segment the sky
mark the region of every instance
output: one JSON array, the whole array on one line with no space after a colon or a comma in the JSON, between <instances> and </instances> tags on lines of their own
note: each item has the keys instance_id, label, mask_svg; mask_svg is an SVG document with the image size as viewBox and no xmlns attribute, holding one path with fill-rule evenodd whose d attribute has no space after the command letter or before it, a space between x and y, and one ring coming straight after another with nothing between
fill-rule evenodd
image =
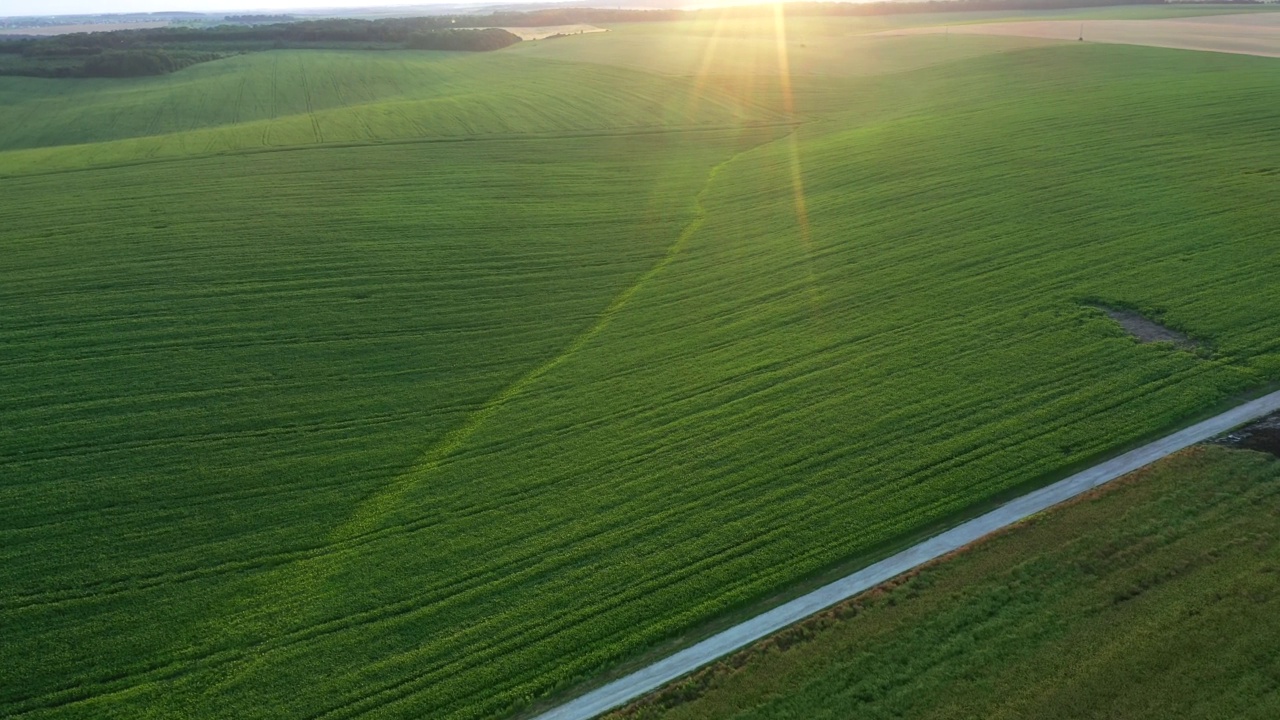
<instances>
[{"instance_id":1,"label":"sky","mask_svg":"<svg viewBox=\"0 0 1280 720\"><path fill-rule=\"evenodd\" d=\"M169 11L184 11L207 12L257 10L292 10L316 8L374 6L419 5L434 4L432 0L155 0L0 0L0 17L11 16L86 14ZM508 2L520 0L503 0Z\"/></svg>"}]
</instances>

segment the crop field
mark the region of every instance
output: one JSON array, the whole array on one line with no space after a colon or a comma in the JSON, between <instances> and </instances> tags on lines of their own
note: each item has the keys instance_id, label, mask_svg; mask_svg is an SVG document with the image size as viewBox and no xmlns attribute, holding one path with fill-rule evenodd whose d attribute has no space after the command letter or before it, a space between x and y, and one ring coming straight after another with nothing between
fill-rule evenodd
<instances>
[{"instance_id":1,"label":"crop field","mask_svg":"<svg viewBox=\"0 0 1280 720\"><path fill-rule=\"evenodd\" d=\"M938 38L919 38L915 43L902 43L868 35L874 30L902 27L888 18L799 18L792 21L794 36L804 40L791 43L785 54L779 55L773 23L750 19L726 20L722 22L639 23L616 26L608 33L573 38L573 43L546 42L521 44L510 51L512 55L550 59L560 59L645 70L666 75L738 76L775 79L784 61L791 76L862 76L898 72L978 56L1046 44L1050 41L1022 37L984 38L984 42L953 42Z\"/></svg>"},{"instance_id":2,"label":"crop field","mask_svg":"<svg viewBox=\"0 0 1280 720\"><path fill-rule=\"evenodd\" d=\"M607 717L663 720L857 717L870 719L983 717L1270 718L1280 712L1277 612L1280 608L1280 549L1273 526L1280 509L1280 461L1259 453L1201 446L1166 460L1095 496L1053 511L828 612L666 691L663 695Z\"/></svg>"},{"instance_id":3,"label":"crop field","mask_svg":"<svg viewBox=\"0 0 1280 720\"><path fill-rule=\"evenodd\" d=\"M26 151L0 153L0 174L41 172L160 159L309 145L472 137L497 134L570 133L667 128L673 126L723 126L778 119L709 88L700 90L695 104L691 82L602 66L579 67L558 63L533 64L506 54L489 55L472 63L448 53L408 52L279 51L235 57L159 78L48 81L44 79L0 77L0 126L9 129L0 136L0 149Z\"/></svg>"},{"instance_id":4,"label":"crop field","mask_svg":"<svg viewBox=\"0 0 1280 720\"><path fill-rule=\"evenodd\" d=\"M975 34L1071 41L1083 37L1090 42L1115 43L1216 52L1237 53L1280 58L1280 14L1272 12L1157 20L1095 20L1088 23L1064 20L976 23L949 26L917 27L896 29L884 32L895 34Z\"/></svg>"},{"instance_id":5,"label":"crop field","mask_svg":"<svg viewBox=\"0 0 1280 720\"><path fill-rule=\"evenodd\" d=\"M822 26L798 24L783 41L754 30L751 50L709 50L677 72L655 51L653 64L590 62L579 50L624 34L598 33L465 57L423 53L269 52L199 65L155 81L2 80L0 136L0 368L0 502L1 715L17 717L421 717L466 719L504 716L832 567L865 556L1014 488L1037 483L1280 378L1280 246L1274 242L1280 138L1274 131L1280 66L1264 58L986 38L894 38L876 73L847 73ZM1093 303L1139 310L1200 342L1197 352L1135 342ZM806 74L779 76L778 48L827 52ZM768 46L776 71L752 68Z\"/></svg>"},{"instance_id":6,"label":"crop field","mask_svg":"<svg viewBox=\"0 0 1280 720\"><path fill-rule=\"evenodd\" d=\"M1010 32L975 43L956 37L900 43L876 35L901 32L927 34L948 26L967 33L966 25L1030 24L1034 21L1078 21L1151 20L1215 15L1215 19L1262 14L1274 16L1275 6L1198 6L1191 4L1131 6L1015 12L922 13L856 17L800 17L786 19L790 41L784 54L779 54L775 23L757 18L725 17L718 21L694 21L663 23L625 23L609 26L610 33L575 39L571 42L522 43L509 52L528 57L563 59L640 69L667 75L777 77L783 61L790 76L865 76L892 73L983 55L1006 52L1074 38Z\"/></svg>"}]
</instances>

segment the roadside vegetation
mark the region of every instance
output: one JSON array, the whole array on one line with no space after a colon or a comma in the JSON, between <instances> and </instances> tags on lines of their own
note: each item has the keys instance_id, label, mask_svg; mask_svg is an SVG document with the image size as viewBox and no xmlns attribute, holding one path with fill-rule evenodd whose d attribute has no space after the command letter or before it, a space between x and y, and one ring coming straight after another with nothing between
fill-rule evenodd
<instances>
[{"instance_id":1,"label":"roadside vegetation","mask_svg":"<svg viewBox=\"0 0 1280 720\"><path fill-rule=\"evenodd\" d=\"M1130 718L1270 718L1280 714L1280 661L1273 649L1280 645L1280 545L1273 527L1280 512L1280 462L1266 454L1200 446L1154 465L1086 498L1055 509L894 582L838 606L608 717L612 720L653 720L821 718L1119 717Z\"/></svg>"},{"instance_id":2,"label":"roadside vegetation","mask_svg":"<svg viewBox=\"0 0 1280 720\"><path fill-rule=\"evenodd\" d=\"M467 719L508 715L654 647L987 502L1168 429L1280 377L1280 254L1274 244L1277 64L1262 58L980 37L854 38L883 19L835 18L781 25L768 21L672 24L667 33L622 29L486 54L270 50L198 66L165 77L78 81L0 77L0 189L5 252L0 255L0 368L11 400L0 406L0 611L8 661L0 666L0 715L20 717L421 717ZM1195 340L1195 350L1136 342L1096 305L1129 308ZM612 63L602 39L650 46Z\"/></svg>"}]
</instances>

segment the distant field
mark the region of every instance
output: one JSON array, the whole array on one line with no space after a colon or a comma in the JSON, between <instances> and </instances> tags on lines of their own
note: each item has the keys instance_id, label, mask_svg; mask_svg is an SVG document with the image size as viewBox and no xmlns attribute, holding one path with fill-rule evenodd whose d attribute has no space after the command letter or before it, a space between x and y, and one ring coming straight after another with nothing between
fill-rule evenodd
<instances>
[{"instance_id":1,"label":"distant field","mask_svg":"<svg viewBox=\"0 0 1280 720\"><path fill-rule=\"evenodd\" d=\"M1247 54L1274 57L1280 56L1280 13L1244 14L1157 20L1094 20L1087 22L1056 20L962 24L954 26L920 27L886 31L889 35L952 34L1006 36L1052 40L1115 43L1202 51Z\"/></svg>"},{"instance_id":2,"label":"distant field","mask_svg":"<svg viewBox=\"0 0 1280 720\"><path fill-rule=\"evenodd\" d=\"M1280 10L1280 6L1273 4L1224 4L1170 3L1164 4L1126 5L1042 10L1037 11L949 13L920 14L926 23L915 22L911 24L954 24L991 21L1016 22L1035 20L1069 19L1082 20L1163 19L1274 13Z\"/></svg>"},{"instance_id":3,"label":"distant field","mask_svg":"<svg viewBox=\"0 0 1280 720\"><path fill-rule=\"evenodd\" d=\"M1280 643L1280 548L1273 526L1280 509L1280 462L1256 453L1201 447L1165 461L1089 499L1053 511L910 576L843 605L671 688L657 701L642 702L607 717L669 720L839 717L880 718L1219 718L1271 718L1280 713L1276 683L1280 662L1273 649Z\"/></svg>"},{"instance_id":4,"label":"distant field","mask_svg":"<svg viewBox=\"0 0 1280 720\"><path fill-rule=\"evenodd\" d=\"M8 661L0 666L0 715L20 717L421 717L466 719L502 716L840 564L867 558L921 529L1156 433L1280 376L1280 251L1275 242L1278 65L1264 58L980 37L848 39L835 24L793 23L784 38L747 27L671 59L659 27L566 38L475 55L275 51L208 63L155 80L115 81L5 79L0 83L1 377L12 399L0 406L0 612ZM1138 310L1201 343L1198 352L1136 342L1092 303ZM617 39L618 63L597 43ZM852 73L851 57L878 64Z\"/></svg>"},{"instance_id":5,"label":"distant field","mask_svg":"<svg viewBox=\"0 0 1280 720\"><path fill-rule=\"evenodd\" d=\"M506 27L502 28L517 35L523 40L537 40L560 35L574 35L607 32L604 28L579 23L578 24L531 27Z\"/></svg>"},{"instance_id":6,"label":"distant field","mask_svg":"<svg viewBox=\"0 0 1280 720\"><path fill-rule=\"evenodd\" d=\"M727 20L721 23L702 21L679 23L640 23L612 26L609 33L573 38L573 42L523 43L511 49L512 55L613 65L670 75L689 76L735 76L765 78L776 77L784 60L792 76L865 76L904 71L978 56L1046 44L1042 41L1028 38L987 38L982 42L945 42L939 38L908 44L865 35L878 30L901 25L903 17L885 18L797 18L789 20L792 41L785 46L787 53L780 55L776 41L777 28L772 20Z\"/></svg>"},{"instance_id":7,"label":"distant field","mask_svg":"<svg viewBox=\"0 0 1280 720\"><path fill-rule=\"evenodd\" d=\"M411 52L275 51L246 55L192 67L174 75L128 80L49 80L0 77L0 148L27 152L0 153L0 175L229 152L318 144L471 137L486 135L660 129L676 126L737 126L748 121L777 122L781 117L710 89L700 89L693 103L694 83L609 67L535 64L503 52L475 59L447 53Z\"/></svg>"},{"instance_id":8,"label":"distant field","mask_svg":"<svg viewBox=\"0 0 1280 720\"><path fill-rule=\"evenodd\" d=\"M1014 12L921 13L862 17L786 18L790 40L783 55L778 52L776 23L770 18L732 18L719 21L690 21L675 23L635 23L610 25L610 34L578 39L571 43L526 43L511 49L512 54L616 65L672 75L693 76L777 75L782 61L793 76L861 76L900 72L987 54L1002 53L1077 38L1059 33L1039 33L1002 29L1003 25L1065 24L1069 21L1151 20L1216 16L1214 21L1232 17L1280 17L1280 6L1153 5ZM956 34L988 34L983 43L966 42L958 38L935 38L932 44L892 42L891 34L941 34L946 27L955 28Z\"/></svg>"},{"instance_id":9,"label":"distant field","mask_svg":"<svg viewBox=\"0 0 1280 720\"><path fill-rule=\"evenodd\" d=\"M54 25L34 27L10 28L0 28L0 36L11 35L46 36L52 36L75 33L102 32L107 32L119 30L144 29L163 27L170 25L168 21L161 22L105 23L99 23L72 25Z\"/></svg>"}]
</instances>

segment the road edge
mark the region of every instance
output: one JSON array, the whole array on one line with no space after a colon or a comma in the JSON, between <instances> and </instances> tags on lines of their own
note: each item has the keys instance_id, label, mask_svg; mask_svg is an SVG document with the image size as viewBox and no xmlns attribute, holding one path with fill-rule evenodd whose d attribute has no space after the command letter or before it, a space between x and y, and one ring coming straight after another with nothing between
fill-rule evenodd
<instances>
[{"instance_id":1,"label":"road edge","mask_svg":"<svg viewBox=\"0 0 1280 720\"><path fill-rule=\"evenodd\" d=\"M971 543L1179 451L1280 409L1280 390L1242 404L1046 486L1030 492L879 561L724 630L671 655L537 715L533 720L588 720L627 703L773 633Z\"/></svg>"}]
</instances>

